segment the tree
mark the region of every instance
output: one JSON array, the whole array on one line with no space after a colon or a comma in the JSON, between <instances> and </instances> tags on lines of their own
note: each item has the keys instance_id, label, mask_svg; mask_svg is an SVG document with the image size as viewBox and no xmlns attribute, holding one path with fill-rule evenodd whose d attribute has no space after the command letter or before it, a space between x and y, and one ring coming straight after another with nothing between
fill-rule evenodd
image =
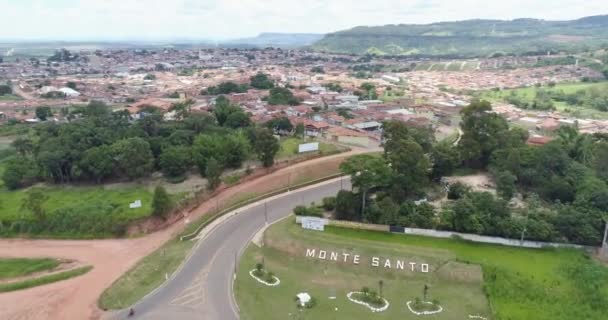
<instances>
[{"instance_id":1,"label":"tree","mask_svg":"<svg viewBox=\"0 0 608 320\"><path fill-rule=\"evenodd\" d=\"M389 179L391 175L390 170L384 159L368 154L361 155L357 155L349 158L341 164L340 169L343 173L351 176L351 182L354 187L358 188L362 198L362 203L361 210L365 210L365 205L366 195L369 190L373 188L388 185Z\"/></svg>"},{"instance_id":2,"label":"tree","mask_svg":"<svg viewBox=\"0 0 608 320\"><path fill-rule=\"evenodd\" d=\"M23 156L30 154L34 151L34 145L32 140L28 137L18 137L18 138L14 140L11 144L11 146L13 146L17 152Z\"/></svg>"},{"instance_id":3,"label":"tree","mask_svg":"<svg viewBox=\"0 0 608 320\"><path fill-rule=\"evenodd\" d=\"M302 137L303 139L305 132L305 127L303 123L298 123L295 128L294 132L294 136L298 137Z\"/></svg>"},{"instance_id":4,"label":"tree","mask_svg":"<svg viewBox=\"0 0 608 320\"><path fill-rule=\"evenodd\" d=\"M471 191L470 187L461 182L456 182L454 183L449 185L447 196L448 199L453 200L457 200L462 198Z\"/></svg>"},{"instance_id":5,"label":"tree","mask_svg":"<svg viewBox=\"0 0 608 320\"><path fill-rule=\"evenodd\" d=\"M131 179L139 178L151 173L153 168L153 157L149 143L143 139L137 137L120 140L111 145L111 150L118 170Z\"/></svg>"},{"instance_id":6,"label":"tree","mask_svg":"<svg viewBox=\"0 0 608 320\"><path fill-rule=\"evenodd\" d=\"M111 175L114 170L114 161L111 147L106 145L92 148L84 152L83 157L79 162L79 166L87 175L96 180L97 184L101 183L103 179Z\"/></svg>"},{"instance_id":7,"label":"tree","mask_svg":"<svg viewBox=\"0 0 608 320\"><path fill-rule=\"evenodd\" d=\"M239 106L232 104L228 99L223 96L221 96L216 99L215 105L213 109L213 113L217 121L220 126L224 126L228 120L229 117L234 113L242 112Z\"/></svg>"},{"instance_id":8,"label":"tree","mask_svg":"<svg viewBox=\"0 0 608 320\"><path fill-rule=\"evenodd\" d=\"M46 220L46 209L43 207L45 202L50 198L39 190L35 189L27 192L26 196L22 201L21 209L28 210L40 221Z\"/></svg>"},{"instance_id":9,"label":"tree","mask_svg":"<svg viewBox=\"0 0 608 320\"><path fill-rule=\"evenodd\" d=\"M361 221L361 210L359 205L360 203L356 198L354 194L350 191L344 190L340 190L336 197L336 219L340 220L357 221Z\"/></svg>"},{"instance_id":10,"label":"tree","mask_svg":"<svg viewBox=\"0 0 608 320\"><path fill-rule=\"evenodd\" d=\"M496 182L497 186L496 191L502 198L506 200L510 200L513 196L516 190L516 185L517 177L512 174L511 172L507 171L501 171L496 176Z\"/></svg>"},{"instance_id":11,"label":"tree","mask_svg":"<svg viewBox=\"0 0 608 320\"><path fill-rule=\"evenodd\" d=\"M220 165L215 158L211 157L208 161L205 173L206 176L208 181L208 185L207 186L209 190L215 190L221 183L221 178L222 169Z\"/></svg>"},{"instance_id":12,"label":"tree","mask_svg":"<svg viewBox=\"0 0 608 320\"><path fill-rule=\"evenodd\" d=\"M435 178L440 178L445 176L449 176L460 164L460 155L457 148L451 145L450 143L442 141L435 146L432 151L430 156L432 164L433 176Z\"/></svg>"},{"instance_id":13,"label":"tree","mask_svg":"<svg viewBox=\"0 0 608 320\"><path fill-rule=\"evenodd\" d=\"M176 103L173 103L169 109L169 111L175 112L176 113L176 117L181 120L188 116L190 114L192 105L194 104L194 100L190 99L186 99L188 100Z\"/></svg>"},{"instance_id":14,"label":"tree","mask_svg":"<svg viewBox=\"0 0 608 320\"><path fill-rule=\"evenodd\" d=\"M159 164L161 169L166 176L171 177L180 177L184 175L192 165L192 161L191 152L189 148L184 146L173 146L165 148L159 158Z\"/></svg>"},{"instance_id":15,"label":"tree","mask_svg":"<svg viewBox=\"0 0 608 320\"><path fill-rule=\"evenodd\" d=\"M257 154L259 158L262 162L264 167L271 167L274 163L274 159L276 155L280 148L279 142L274 136L270 129L258 129L256 133L255 149Z\"/></svg>"},{"instance_id":16,"label":"tree","mask_svg":"<svg viewBox=\"0 0 608 320\"><path fill-rule=\"evenodd\" d=\"M593 158L592 166L595 170L597 176L607 181L608 181L608 141L602 141L596 145Z\"/></svg>"},{"instance_id":17,"label":"tree","mask_svg":"<svg viewBox=\"0 0 608 320\"><path fill-rule=\"evenodd\" d=\"M428 158L424 153L423 148L417 143L411 139L403 139L391 142L390 149L387 142L384 156L390 165L393 172L391 176L393 181L392 182L393 196L395 200L401 200L408 195L415 194L428 184L428 179L431 168L430 162Z\"/></svg>"},{"instance_id":18,"label":"tree","mask_svg":"<svg viewBox=\"0 0 608 320\"><path fill-rule=\"evenodd\" d=\"M300 99L294 96L290 90L286 88L277 87L270 90L270 94L267 98L268 104L273 105L290 105L295 106L300 104Z\"/></svg>"},{"instance_id":19,"label":"tree","mask_svg":"<svg viewBox=\"0 0 608 320\"><path fill-rule=\"evenodd\" d=\"M104 102L98 101L93 100L84 108L83 113L86 117L92 117L99 118L106 117L110 115L112 111L110 107L106 104Z\"/></svg>"},{"instance_id":20,"label":"tree","mask_svg":"<svg viewBox=\"0 0 608 320\"><path fill-rule=\"evenodd\" d=\"M212 135L202 134L195 139L193 146L193 158L195 163L199 168L201 174L204 175L206 168L208 159L213 157L221 164L226 167L237 168L241 166L243 161L248 157L250 147L248 139L241 133L234 133L227 135L220 135L216 134Z\"/></svg>"},{"instance_id":21,"label":"tree","mask_svg":"<svg viewBox=\"0 0 608 320\"><path fill-rule=\"evenodd\" d=\"M0 85L0 96L9 95L13 93L11 86L7 85Z\"/></svg>"},{"instance_id":22,"label":"tree","mask_svg":"<svg viewBox=\"0 0 608 320\"><path fill-rule=\"evenodd\" d=\"M254 76L250 78L250 83L251 87L258 89L265 90L274 88L274 83L271 78L267 75L263 73L259 72Z\"/></svg>"},{"instance_id":23,"label":"tree","mask_svg":"<svg viewBox=\"0 0 608 320\"><path fill-rule=\"evenodd\" d=\"M286 117L278 117L280 118L275 118L271 120L266 123L266 126L274 131L274 132L279 134L284 133L288 133L292 131L293 129L293 125L292 125L290 120Z\"/></svg>"},{"instance_id":24,"label":"tree","mask_svg":"<svg viewBox=\"0 0 608 320\"><path fill-rule=\"evenodd\" d=\"M35 111L36 117L42 121L46 121L47 119L53 115L51 108L47 106L39 106L41 107L36 107Z\"/></svg>"},{"instance_id":25,"label":"tree","mask_svg":"<svg viewBox=\"0 0 608 320\"><path fill-rule=\"evenodd\" d=\"M324 74L325 72L323 67L321 66L316 66L312 68L311 68L310 72L313 73L317 73Z\"/></svg>"},{"instance_id":26,"label":"tree","mask_svg":"<svg viewBox=\"0 0 608 320\"><path fill-rule=\"evenodd\" d=\"M165 188L159 185L155 187L152 203L153 215L164 218L169 213L172 208L172 202L170 197Z\"/></svg>"},{"instance_id":27,"label":"tree","mask_svg":"<svg viewBox=\"0 0 608 320\"><path fill-rule=\"evenodd\" d=\"M76 83L72 81L68 81L66 84L66 87L70 88L74 90L78 89L77 88L77 84Z\"/></svg>"},{"instance_id":28,"label":"tree","mask_svg":"<svg viewBox=\"0 0 608 320\"><path fill-rule=\"evenodd\" d=\"M230 114L227 118L224 124L227 127L235 129L247 127L251 125L251 121L249 115L247 114L243 111L239 109L239 110Z\"/></svg>"},{"instance_id":29,"label":"tree","mask_svg":"<svg viewBox=\"0 0 608 320\"><path fill-rule=\"evenodd\" d=\"M2 180L5 186L10 190L14 190L27 185L35 180L38 174L38 165L30 158L20 156L16 156L7 159L4 161L5 165L5 169L2 173Z\"/></svg>"},{"instance_id":30,"label":"tree","mask_svg":"<svg viewBox=\"0 0 608 320\"><path fill-rule=\"evenodd\" d=\"M489 162L491 154L502 145L508 129L508 123L504 118L497 114L492 112L492 108L490 103L486 101L473 101L470 105L466 107L461 111L462 119L461 126L463 133L459 146L462 157L465 162L472 166L480 166L485 167Z\"/></svg>"},{"instance_id":31,"label":"tree","mask_svg":"<svg viewBox=\"0 0 608 320\"><path fill-rule=\"evenodd\" d=\"M359 87L366 92L364 92L364 97L368 100L374 100L378 98L378 96L376 92L376 89L375 85L369 82L365 82Z\"/></svg>"}]
</instances>

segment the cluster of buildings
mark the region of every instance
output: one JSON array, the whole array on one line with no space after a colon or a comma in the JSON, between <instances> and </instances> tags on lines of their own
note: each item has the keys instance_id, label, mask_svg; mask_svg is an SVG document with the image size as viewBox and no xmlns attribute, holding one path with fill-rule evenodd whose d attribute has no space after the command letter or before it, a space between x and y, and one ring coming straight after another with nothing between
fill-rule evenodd
<instances>
[{"instance_id":1,"label":"cluster of buildings","mask_svg":"<svg viewBox=\"0 0 608 320\"><path fill-rule=\"evenodd\" d=\"M248 84L251 77L260 72L267 74L279 86L288 87L301 102L298 106L282 105L269 105L264 98L269 94L268 90L249 89L245 92L226 95L229 99L250 114L253 121L263 123L277 117L286 117L294 124L305 124L305 134L312 137L321 137L338 142L366 146L372 145L380 141L382 121L397 120L413 126L435 127L440 137L457 133L460 109L471 101L469 91L521 87L552 82L577 81L585 77L596 77L597 73L590 69L574 65L492 70L492 66L535 62L529 58L503 57L480 60L478 70L458 71L412 71L416 62L406 58L386 57L360 57L302 50L262 49L248 50L226 49L167 49L109 50L83 51L67 55L70 61L50 61L35 59L17 59L0 63L1 81L10 82L21 100L0 100L0 111L5 119L32 120L34 108L41 105L59 108L74 104L84 104L93 100L103 101L119 109L127 108L135 117L144 106L152 105L168 111L172 104L187 99L194 99L193 112L208 112L213 108L215 97L201 94L208 88L228 81L240 84ZM508 105L496 105L496 111L505 115L509 120L528 125L534 133L545 134L557 126L575 121L557 113L531 114ZM579 119L575 122L583 132L606 131L606 122ZM362 76L355 71L373 67L375 71ZM373 93L364 92L371 84Z\"/></svg>"}]
</instances>

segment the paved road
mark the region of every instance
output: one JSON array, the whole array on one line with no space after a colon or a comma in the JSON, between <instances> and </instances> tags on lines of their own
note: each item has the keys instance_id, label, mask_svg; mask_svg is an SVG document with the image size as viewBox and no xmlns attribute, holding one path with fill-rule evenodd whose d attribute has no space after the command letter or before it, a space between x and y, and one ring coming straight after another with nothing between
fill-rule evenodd
<instances>
[{"instance_id":1,"label":"paved road","mask_svg":"<svg viewBox=\"0 0 608 320\"><path fill-rule=\"evenodd\" d=\"M194 319L217 320L237 320L239 316L232 292L232 284L236 262L255 234L265 226L265 206L262 202L239 212L206 234L196 245L191 257L177 274L156 291L134 306L136 315L128 319L154 319L187 320ZM350 189L348 177L342 180L337 179L280 195L266 201L268 221L271 223L288 215L295 206L302 204L307 205L314 201L318 203L323 197L335 195L341 188ZM116 315L115 319L127 319L125 310Z\"/></svg>"}]
</instances>

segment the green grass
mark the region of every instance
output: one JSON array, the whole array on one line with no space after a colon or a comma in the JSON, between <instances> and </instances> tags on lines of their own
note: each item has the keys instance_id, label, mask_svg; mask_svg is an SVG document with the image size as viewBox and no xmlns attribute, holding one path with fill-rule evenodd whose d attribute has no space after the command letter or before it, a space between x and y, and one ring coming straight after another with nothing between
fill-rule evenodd
<instances>
[{"instance_id":1,"label":"green grass","mask_svg":"<svg viewBox=\"0 0 608 320\"><path fill-rule=\"evenodd\" d=\"M316 141L305 141L301 139L297 138L287 138L281 140L280 149L276 157L277 159L281 159L291 157L298 155L298 147L300 144L314 142ZM327 143L319 142L319 153L323 155L333 153L339 150L337 146Z\"/></svg>"},{"instance_id":2,"label":"green grass","mask_svg":"<svg viewBox=\"0 0 608 320\"><path fill-rule=\"evenodd\" d=\"M418 248L393 245L302 230L289 218L269 228L265 236L266 247L261 249L251 244L241 260L235 286L237 301L241 311L241 319L354 319L415 319L420 318L407 310L405 303L418 297L422 298L424 285L430 284L429 299L437 299L444 308L450 310L429 319L466 319L469 314L488 316L490 311L483 289L480 267L456 262L452 253L444 250L422 250ZM391 304L386 312L375 313L346 299L346 294L351 291L359 291L364 285L377 292L379 279L383 281L383 295ZM437 268L437 272L425 273L371 267L369 259L374 256L389 258L415 262L426 262ZM360 265L305 258L305 248L325 249L361 255ZM262 258L266 268L280 278L281 284L277 287L267 287L257 282L247 274ZM318 306L299 313L293 300L296 293L307 292L318 300ZM333 295L337 299L328 299Z\"/></svg>"},{"instance_id":3,"label":"green grass","mask_svg":"<svg viewBox=\"0 0 608 320\"><path fill-rule=\"evenodd\" d=\"M104 309L120 309L125 308L133 304L162 284L165 280L165 274L170 275L176 270L192 248L195 242L191 241L181 241L178 239L173 239L151 254L145 257L140 261L129 271L110 286L101 296L99 302L99 306Z\"/></svg>"},{"instance_id":4,"label":"green grass","mask_svg":"<svg viewBox=\"0 0 608 320\"><path fill-rule=\"evenodd\" d=\"M536 95L537 87L533 86L529 87L503 90L498 91L490 90L480 92L480 98L487 100L494 103L501 102L505 102L507 97L513 92L528 101L533 101ZM572 106L560 101L554 101L554 105L557 110L563 112L570 113L574 116L581 118L608 119L608 112L603 112L592 108L581 106ZM581 82L577 82L575 83L560 83L552 87L543 86L542 89L548 91L562 91L566 94L573 94L580 90L586 90L592 88L604 88L608 82L591 83Z\"/></svg>"},{"instance_id":5,"label":"green grass","mask_svg":"<svg viewBox=\"0 0 608 320\"><path fill-rule=\"evenodd\" d=\"M54 269L60 264L59 260L47 258L37 259L15 258L0 258L0 280L26 276L34 273Z\"/></svg>"},{"instance_id":6,"label":"green grass","mask_svg":"<svg viewBox=\"0 0 608 320\"><path fill-rule=\"evenodd\" d=\"M183 261L194 245L194 241L180 241L180 236L188 236L199 230L200 227L211 222L219 212L214 209L209 212L190 224L183 230L179 236L167 242L163 246L141 260L130 270L115 282L103 293L98 302L100 307L106 309L119 309L127 307L138 301L159 286L165 281L165 274L171 275ZM220 210L226 209L232 206L252 200L260 195L254 192L245 192L231 199L224 204L220 204Z\"/></svg>"},{"instance_id":7,"label":"green grass","mask_svg":"<svg viewBox=\"0 0 608 320\"><path fill-rule=\"evenodd\" d=\"M0 284L0 292L7 292L21 290L34 287L56 282L68 279L79 276L88 272L94 267L91 266L83 267L59 273L26 280L18 282L10 283Z\"/></svg>"},{"instance_id":8,"label":"green grass","mask_svg":"<svg viewBox=\"0 0 608 320\"><path fill-rule=\"evenodd\" d=\"M114 213L119 220L133 220L148 216L151 212L151 207L152 193L142 187L134 187L114 189L106 189L102 187L74 186L49 186L45 187L34 187L49 197L48 201L44 205L44 207L50 215L54 210L67 207L76 208L86 208L93 209L91 205L96 203L116 206ZM0 221L12 221L23 218L33 218L29 212L21 209L22 204L27 195L27 190L19 190L11 191L3 187L0 191L0 196L3 206L0 212ZM138 199L142 200L142 208L129 209L129 203Z\"/></svg>"},{"instance_id":9,"label":"green grass","mask_svg":"<svg viewBox=\"0 0 608 320\"><path fill-rule=\"evenodd\" d=\"M441 239L329 227L323 233L303 230L289 219L270 228L267 232L265 242L271 247L262 249L250 247L241 263L237 283L237 297L244 319L285 319L288 312L296 312L291 298L301 291L310 292L319 299L319 311L308 310L300 314L301 319L331 318L336 319L414 319L419 318L403 311L403 300L421 295L421 283L431 283L431 299L438 299L447 311L428 319L465 319L475 312L492 319L534 319L538 320L577 319L604 319L608 308L608 270L595 262L580 250L527 249L475 243L452 239ZM423 259L430 262L433 272L426 279L419 274L403 280L393 271L384 272L380 269L371 270L367 267L304 259L303 249L307 247L361 253L361 257L370 255L405 258L415 261ZM344 302L344 292L366 285L375 290L379 279L384 279L385 296L391 303L388 313L374 314ZM246 271L251 270L256 261L260 261L262 254L268 268L280 278L283 284L277 288L263 287L249 281ZM461 263L472 267L479 264L483 271L483 284L476 283L468 277L473 273ZM338 292L338 299L332 301L326 298L331 290ZM488 300L483 306L484 292ZM335 305L340 312L332 312Z\"/></svg>"},{"instance_id":10,"label":"green grass","mask_svg":"<svg viewBox=\"0 0 608 320\"><path fill-rule=\"evenodd\" d=\"M17 95L0 95L0 101L18 101L23 100L23 98Z\"/></svg>"}]
</instances>

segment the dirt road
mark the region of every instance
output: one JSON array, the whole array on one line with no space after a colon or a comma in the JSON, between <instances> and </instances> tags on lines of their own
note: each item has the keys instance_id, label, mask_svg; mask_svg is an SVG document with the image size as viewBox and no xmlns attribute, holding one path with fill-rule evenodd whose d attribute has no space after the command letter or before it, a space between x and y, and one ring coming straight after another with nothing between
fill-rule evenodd
<instances>
[{"instance_id":1,"label":"dirt road","mask_svg":"<svg viewBox=\"0 0 608 320\"><path fill-rule=\"evenodd\" d=\"M98 319L104 312L97 307L97 300L101 293L140 259L153 251L184 228L184 222L180 221L167 229L136 239L84 240L0 240L0 256L9 257L52 257L76 260L94 267L89 273L69 280L16 292L0 294L0 319L21 320L54 319L60 320L69 319ZM312 175L322 177L325 172L335 171L344 159L355 154L369 152L369 150L356 149L350 152L300 163L248 182L227 189L214 198L204 203L191 213L188 219L191 221L214 208L217 202L226 202L244 194L261 194L289 183L294 184Z\"/></svg>"}]
</instances>

